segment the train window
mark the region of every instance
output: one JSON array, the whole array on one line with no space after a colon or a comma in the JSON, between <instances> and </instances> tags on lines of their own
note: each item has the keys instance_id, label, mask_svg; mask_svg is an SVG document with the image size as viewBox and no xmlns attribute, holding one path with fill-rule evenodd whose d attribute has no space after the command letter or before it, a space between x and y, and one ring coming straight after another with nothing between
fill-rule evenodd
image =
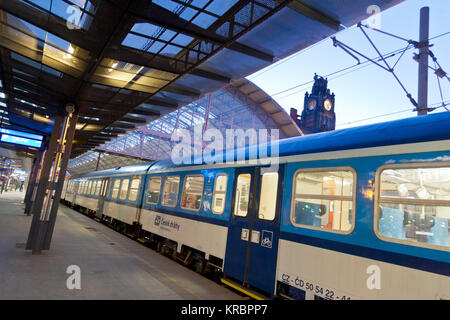
<instances>
[{"instance_id":1,"label":"train window","mask_svg":"<svg viewBox=\"0 0 450 320\"><path fill-rule=\"evenodd\" d=\"M101 180L97 180L97 183L96 190L95 194L98 196L100 195L100 191L102 183L102 182Z\"/></svg>"},{"instance_id":2,"label":"train window","mask_svg":"<svg viewBox=\"0 0 450 320\"><path fill-rule=\"evenodd\" d=\"M185 209L194 210L200 210L201 206L203 190L204 182L204 175L194 175L192 176L187 176L185 177L183 189L180 206Z\"/></svg>"},{"instance_id":3,"label":"train window","mask_svg":"<svg viewBox=\"0 0 450 320\"><path fill-rule=\"evenodd\" d=\"M124 200L127 198L128 189L129 183L129 179L124 179L122 182L120 192L119 199Z\"/></svg>"},{"instance_id":4,"label":"train window","mask_svg":"<svg viewBox=\"0 0 450 320\"><path fill-rule=\"evenodd\" d=\"M102 189L102 196L105 197L109 190L108 188L110 188L109 180L107 179L102 180L104 181L104 185Z\"/></svg>"},{"instance_id":5,"label":"train window","mask_svg":"<svg viewBox=\"0 0 450 320\"><path fill-rule=\"evenodd\" d=\"M91 179L89 182L88 189L86 193L87 194L91 194L91 191L93 182Z\"/></svg>"},{"instance_id":6,"label":"train window","mask_svg":"<svg viewBox=\"0 0 450 320\"><path fill-rule=\"evenodd\" d=\"M178 194L179 190L180 178L179 176L168 176L165 180L163 192L162 205L173 207L175 207L177 203Z\"/></svg>"},{"instance_id":7,"label":"train window","mask_svg":"<svg viewBox=\"0 0 450 320\"><path fill-rule=\"evenodd\" d=\"M375 219L375 232L381 237L404 243L427 247L431 245L443 246L448 251L450 247L450 167L429 167L423 165L413 168L409 165L404 167L398 167L389 166L382 169L377 176L379 183Z\"/></svg>"},{"instance_id":8,"label":"train window","mask_svg":"<svg viewBox=\"0 0 450 320\"><path fill-rule=\"evenodd\" d=\"M224 212L226 199L227 185L227 178L228 178L226 174L218 174L216 177L215 182L212 203L212 212L215 214L221 214Z\"/></svg>"},{"instance_id":9,"label":"train window","mask_svg":"<svg viewBox=\"0 0 450 320\"><path fill-rule=\"evenodd\" d=\"M237 179L235 199L234 206L234 215L243 217L247 216L249 204L249 199L251 183L251 174L240 174Z\"/></svg>"},{"instance_id":10,"label":"train window","mask_svg":"<svg viewBox=\"0 0 450 320\"><path fill-rule=\"evenodd\" d=\"M120 185L120 179L114 179L113 190L112 188L112 193L111 197L114 199L116 199L118 196Z\"/></svg>"},{"instance_id":11,"label":"train window","mask_svg":"<svg viewBox=\"0 0 450 320\"><path fill-rule=\"evenodd\" d=\"M91 195L95 195L96 188L97 184L97 180L94 180L92 186L91 191L90 189L90 193Z\"/></svg>"},{"instance_id":12,"label":"train window","mask_svg":"<svg viewBox=\"0 0 450 320\"><path fill-rule=\"evenodd\" d=\"M161 183L162 182L161 177L151 177L149 181L149 183L147 191L147 201L148 203L157 204L159 200L160 193Z\"/></svg>"},{"instance_id":13,"label":"train window","mask_svg":"<svg viewBox=\"0 0 450 320\"><path fill-rule=\"evenodd\" d=\"M307 169L297 171L294 177L294 183L293 202L291 210L291 220L295 226L306 226L325 231L345 233L350 233L354 226L354 202L356 174L352 169L341 168L323 170L319 169Z\"/></svg>"},{"instance_id":14,"label":"train window","mask_svg":"<svg viewBox=\"0 0 450 320\"><path fill-rule=\"evenodd\" d=\"M139 178L134 178L131 183L129 197L128 195L128 200L132 201L136 201L140 184L141 180L140 176Z\"/></svg>"},{"instance_id":15,"label":"train window","mask_svg":"<svg viewBox=\"0 0 450 320\"><path fill-rule=\"evenodd\" d=\"M265 172L262 176L260 197L258 215L259 219L271 221L275 219L277 199L278 183L278 172Z\"/></svg>"}]
</instances>

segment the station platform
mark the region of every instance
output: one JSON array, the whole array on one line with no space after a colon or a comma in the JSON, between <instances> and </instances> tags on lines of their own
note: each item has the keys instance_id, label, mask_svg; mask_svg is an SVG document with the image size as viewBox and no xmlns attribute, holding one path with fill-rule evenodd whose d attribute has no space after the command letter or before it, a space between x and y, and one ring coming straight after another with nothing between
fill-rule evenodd
<instances>
[{"instance_id":1,"label":"station platform","mask_svg":"<svg viewBox=\"0 0 450 320\"><path fill-rule=\"evenodd\" d=\"M245 298L195 272L125 236L67 207L60 205L50 250L36 256L25 248L32 217L24 214L23 198L26 192L8 192L0 194L0 300L35 299L65 300L69 299L84 300L118 300L241 300ZM79 267L81 278L80 289L68 289L67 282L72 273L67 273L67 268L74 265Z\"/></svg>"}]
</instances>

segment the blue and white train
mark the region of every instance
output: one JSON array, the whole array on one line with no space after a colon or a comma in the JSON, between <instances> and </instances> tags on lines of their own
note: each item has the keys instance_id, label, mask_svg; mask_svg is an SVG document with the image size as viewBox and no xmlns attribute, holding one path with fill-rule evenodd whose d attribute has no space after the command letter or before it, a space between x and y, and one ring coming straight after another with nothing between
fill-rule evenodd
<instances>
[{"instance_id":1,"label":"blue and white train","mask_svg":"<svg viewBox=\"0 0 450 320\"><path fill-rule=\"evenodd\" d=\"M263 296L274 298L347 300L352 299L450 299L450 112L436 114L282 140L279 144L279 166L268 166L251 162L184 165L177 166L170 160L94 172L70 179L66 182L62 197L67 204L79 207L119 230L169 253L176 258L195 265L198 270L208 268L219 272L222 281L256 298Z\"/></svg>"}]
</instances>

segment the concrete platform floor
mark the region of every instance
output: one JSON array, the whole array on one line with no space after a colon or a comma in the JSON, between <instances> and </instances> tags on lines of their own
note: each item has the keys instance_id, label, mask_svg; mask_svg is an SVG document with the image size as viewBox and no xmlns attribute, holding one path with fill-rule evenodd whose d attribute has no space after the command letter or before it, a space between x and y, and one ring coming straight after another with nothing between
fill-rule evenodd
<instances>
[{"instance_id":1,"label":"concrete platform floor","mask_svg":"<svg viewBox=\"0 0 450 320\"><path fill-rule=\"evenodd\" d=\"M24 215L23 192L7 192L0 195L0 299L79 299L172 300L240 300L244 298L183 266L83 215L62 205L59 210L50 251L45 251L40 255L33 255L24 248L27 239L32 217ZM68 290L66 283L71 274L65 273L70 265L80 266L81 274L81 289Z\"/></svg>"}]
</instances>

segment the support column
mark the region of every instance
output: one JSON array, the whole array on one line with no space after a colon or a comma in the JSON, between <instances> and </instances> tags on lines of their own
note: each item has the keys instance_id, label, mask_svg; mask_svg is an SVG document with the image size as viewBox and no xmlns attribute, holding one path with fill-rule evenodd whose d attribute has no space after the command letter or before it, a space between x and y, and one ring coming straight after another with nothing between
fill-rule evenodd
<instances>
[{"instance_id":1,"label":"support column","mask_svg":"<svg viewBox=\"0 0 450 320\"><path fill-rule=\"evenodd\" d=\"M49 231L53 231L53 226L49 229L52 212L57 209L62 189L62 183L59 187L60 180L63 183L66 172L67 164L70 153L77 117L73 115L74 107L67 109L68 114L58 114L55 120L53 129L49 144L44 156L41 170L39 175L37 188L35 188L36 192L31 211L33 218L26 247L27 251L31 249L33 254L39 254L45 247L49 247L49 238L47 234ZM43 246L47 238L48 246ZM54 213L53 223L56 218Z\"/></svg>"},{"instance_id":2,"label":"support column","mask_svg":"<svg viewBox=\"0 0 450 320\"><path fill-rule=\"evenodd\" d=\"M98 154L97 163L96 162L96 167L95 171L98 171L100 160L102 152L97 150Z\"/></svg>"},{"instance_id":3,"label":"support column","mask_svg":"<svg viewBox=\"0 0 450 320\"><path fill-rule=\"evenodd\" d=\"M61 148L60 152L58 154L57 159L60 163L59 172L57 172L58 181L57 183L53 201L51 208L50 213L48 228L45 234L44 241L43 250L49 250L55 224L60 201L68 164L71 152L72 144L75 132L78 115L69 114L69 120L68 127L66 130L66 136L63 143L60 144Z\"/></svg>"},{"instance_id":4,"label":"support column","mask_svg":"<svg viewBox=\"0 0 450 320\"><path fill-rule=\"evenodd\" d=\"M25 208L24 213L28 215L30 214L31 207L33 202L32 200L33 192L38 181L38 178L41 167L42 162L44 153L44 150L40 150L37 154L29 177L25 195L24 200Z\"/></svg>"},{"instance_id":5,"label":"support column","mask_svg":"<svg viewBox=\"0 0 450 320\"><path fill-rule=\"evenodd\" d=\"M420 33L419 66L419 75L418 98L418 115L427 115L428 111L428 77L429 47L429 7L422 7L420 13Z\"/></svg>"}]
</instances>

